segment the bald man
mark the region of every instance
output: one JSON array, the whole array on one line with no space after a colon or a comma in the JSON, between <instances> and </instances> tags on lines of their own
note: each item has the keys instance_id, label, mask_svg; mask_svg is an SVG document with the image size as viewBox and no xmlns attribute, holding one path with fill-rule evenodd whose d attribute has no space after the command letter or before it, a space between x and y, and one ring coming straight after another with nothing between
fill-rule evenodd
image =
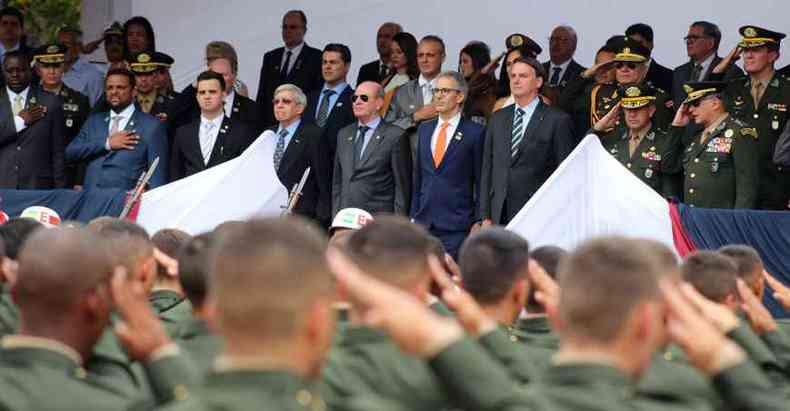
<instances>
[{"instance_id":1,"label":"bald man","mask_svg":"<svg viewBox=\"0 0 790 411\"><path fill-rule=\"evenodd\" d=\"M155 316L145 310L145 299L132 297L129 291L135 284L118 275L110 282L113 271L113 259L98 237L84 230L63 228L36 231L27 242L20 253L18 277L13 289L13 297L20 310L21 321L18 333L4 337L0 342L0 409L16 410L31 409L117 410L148 399L137 392L128 393L123 387L111 387L102 379L98 385L89 367L95 344L107 328L113 306L120 312L128 330L136 328L134 324L156 324ZM123 339L129 355L145 365L158 403L171 402L189 381L180 378L177 368L183 360L161 327L145 327L145 342Z\"/></svg>"}]
</instances>

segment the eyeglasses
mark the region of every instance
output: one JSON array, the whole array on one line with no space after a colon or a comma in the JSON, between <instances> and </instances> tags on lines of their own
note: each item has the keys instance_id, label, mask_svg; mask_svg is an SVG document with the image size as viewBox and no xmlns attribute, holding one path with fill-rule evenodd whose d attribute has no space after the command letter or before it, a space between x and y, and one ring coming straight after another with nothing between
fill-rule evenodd
<instances>
[{"instance_id":1,"label":"eyeglasses","mask_svg":"<svg viewBox=\"0 0 790 411\"><path fill-rule=\"evenodd\" d=\"M432 91L434 95L445 95L450 93L451 92L459 92L461 91L457 89L447 88L433 88Z\"/></svg>"},{"instance_id":2,"label":"eyeglasses","mask_svg":"<svg viewBox=\"0 0 790 411\"><path fill-rule=\"evenodd\" d=\"M683 40L687 42L694 42L698 40L709 38L708 36L700 35L688 35L684 37Z\"/></svg>"},{"instance_id":3,"label":"eyeglasses","mask_svg":"<svg viewBox=\"0 0 790 411\"><path fill-rule=\"evenodd\" d=\"M368 95L363 94L361 95L352 95L351 100L352 98L352 102L356 102L359 98L360 100L361 98L362 102L368 102L370 98Z\"/></svg>"},{"instance_id":4,"label":"eyeglasses","mask_svg":"<svg viewBox=\"0 0 790 411\"><path fill-rule=\"evenodd\" d=\"M620 69L626 67L631 70L635 70L637 66L637 64L632 62L616 62L615 61L614 66L616 69Z\"/></svg>"},{"instance_id":5,"label":"eyeglasses","mask_svg":"<svg viewBox=\"0 0 790 411\"><path fill-rule=\"evenodd\" d=\"M286 98L277 98L273 99L273 104L276 105L280 103L284 104L285 105L289 105L293 103L295 101L294 100Z\"/></svg>"}]
</instances>

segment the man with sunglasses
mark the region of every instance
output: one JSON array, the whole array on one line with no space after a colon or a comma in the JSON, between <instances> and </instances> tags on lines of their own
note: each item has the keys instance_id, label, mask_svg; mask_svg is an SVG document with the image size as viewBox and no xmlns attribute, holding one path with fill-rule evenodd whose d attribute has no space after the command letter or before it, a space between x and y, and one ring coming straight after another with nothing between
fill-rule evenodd
<instances>
[{"instance_id":1,"label":"man with sunglasses","mask_svg":"<svg viewBox=\"0 0 790 411\"><path fill-rule=\"evenodd\" d=\"M703 130L689 145L683 153L681 161L684 173L683 201L693 207L718 208L754 208L757 202L759 170L758 158L759 148L756 129L748 126L728 113L723 94L727 86L727 82L691 82L686 84L685 90L688 96L677 112L672 124L674 133L679 136L692 118L696 124L703 126Z\"/></svg>"},{"instance_id":2,"label":"man with sunglasses","mask_svg":"<svg viewBox=\"0 0 790 411\"><path fill-rule=\"evenodd\" d=\"M305 13L300 10L289 10L282 18L282 37L284 45L268 52L264 55L260 73L258 94L255 99L261 111L262 124L265 128L276 124L277 120L273 116L273 108L272 103L276 88L283 84L292 84L300 88L305 94L320 89L323 83L321 71L322 61L322 51L306 44L304 38L307 28L307 21Z\"/></svg>"},{"instance_id":3,"label":"man with sunglasses","mask_svg":"<svg viewBox=\"0 0 790 411\"><path fill-rule=\"evenodd\" d=\"M599 136L605 149L639 179L665 198L677 197L679 193L679 180L680 170L678 138L654 126L652 119L656 111L656 89L649 85L643 84L626 88L620 102L588 132ZM623 112L624 124L619 127L614 127L620 116L621 107ZM615 128L607 134L603 130Z\"/></svg>"},{"instance_id":4,"label":"man with sunglasses","mask_svg":"<svg viewBox=\"0 0 790 411\"><path fill-rule=\"evenodd\" d=\"M335 215L340 210L351 207L363 209L374 215L381 212L408 215L411 195L412 171L411 151L408 139L401 128L384 122L378 114L383 104L384 93L380 84L368 81L358 85L352 98L354 115L357 121L341 129L338 136L332 183L332 214Z\"/></svg>"},{"instance_id":5,"label":"man with sunglasses","mask_svg":"<svg viewBox=\"0 0 790 411\"><path fill-rule=\"evenodd\" d=\"M470 231L479 221L479 192L485 128L461 116L461 111L468 92L468 87L463 75L454 71L440 73L437 79L437 86L433 91L433 103L439 118L422 123L418 129L417 164L410 216L414 221L423 225L442 242L447 253L457 259L460 246Z\"/></svg>"},{"instance_id":6,"label":"man with sunglasses","mask_svg":"<svg viewBox=\"0 0 790 411\"><path fill-rule=\"evenodd\" d=\"M774 164L772 159L777 141L788 120L788 105L790 101L790 81L775 71L775 64L780 55L780 42L787 35L755 26L750 25L739 28L742 38L737 47L713 70L716 75L711 78L721 79L729 66L742 55L744 69L748 75L729 82L726 103L731 114L736 118L756 128L759 154L758 160L760 169L759 187L757 207L761 209L778 210L790 210L790 169Z\"/></svg>"},{"instance_id":7,"label":"man with sunglasses","mask_svg":"<svg viewBox=\"0 0 790 411\"><path fill-rule=\"evenodd\" d=\"M712 71L722 59L718 54L721 37L721 32L716 24L705 21L695 21L690 26L687 34L683 39L685 43L689 61L674 69L672 92L674 107L678 107L686 99L687 95L683 87L686 82L704 81L709 80ZM725 79L733 79L743 75L741 69L734 65L730 65L727 69Z\"/></svg>"}]
</instances>

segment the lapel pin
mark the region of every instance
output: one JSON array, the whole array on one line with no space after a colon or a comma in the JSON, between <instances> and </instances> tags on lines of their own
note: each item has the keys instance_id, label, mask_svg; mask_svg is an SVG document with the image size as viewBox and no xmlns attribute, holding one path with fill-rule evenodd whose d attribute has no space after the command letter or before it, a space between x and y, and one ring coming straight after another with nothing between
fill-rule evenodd
<instances>
[{"instance_id":1,"label":"lapel pin","mask_svg":"<svg viewBox=\"0 0 790 411\"><path fill-rule=\"evenodd\" d=\"M343 105L343 103L341 102L339 102L337 103L336 104L337 107L342 107Z\"/></svg>"},{"instance_id":2,"label":"lapel pin","mask_svg":"<svg viewBox=\"0 0 790 411\"><path fill-rule=\"evenodd\" d=\"M295 139L294 142L298 144L300 143L300 140L299 139Z\"/></svg>"},{"instance_id":3,"label":"lapel pin","mask_svg":"<svg viewBox=\"0 0 790 411\"><path fill-rule=\"evenodd\" d=\"M375 138L377 139L375 140L380 140L381 138L380 134L379 136L378 134Z\"/></svg>"}]
</instances>

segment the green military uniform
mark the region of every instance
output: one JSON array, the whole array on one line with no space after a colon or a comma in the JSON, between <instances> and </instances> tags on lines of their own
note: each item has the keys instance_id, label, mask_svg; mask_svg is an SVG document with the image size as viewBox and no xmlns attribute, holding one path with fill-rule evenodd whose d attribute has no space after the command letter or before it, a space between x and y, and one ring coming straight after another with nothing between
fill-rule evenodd
<instances>
[{"instance_id":1,"label":"green military uniform","mask_svg":"<svg viewBox=\"0 0 790 411\"><path fill-rule=\"evenodd\" d=\"M543 348L548 350L555 351L559 349L559 337L552 332L547 316L541 316L539 317L523 318L518 320L513 327L510 327L510 333L521 343L534 347Z\"/></svg>"},{"instance_id":2,"label":"green military uniform","mask_svg":"<svg viewBox=\"0 0 790 411\"><path fill-rule=\"evenodd\" d=\"M760 174L757 207L762 209L783 210L790 208L790 168L775 165L772 161L776 143L788 119L788 104L790 104L790 80L775 72L773 76L767 83L756 107L752 93L753 79L749 77L742 77L729 82L726 95L728 110L731 115L757 130L758 155ZM740 29L743 38L739 46L745 48L764 47L774 45L778 48L779 42L786 35L753 26L745 26Z\"/></svg>"},{"instance_id":3,"label":"green military uniform","mask_svg":"<svg viewBox=\"0 0 790 411\"><path fill-rule=\"evenodd\" d=\"M0 337L17 332L19 324L19 314L18 309L12 300L9 288L7 285L2 285L2 289L0 291Z\"/></svg>"},{"instance_id":4,"label":"green military uniform","mask_svg":"<svg viewBox=\"0 0 790 411\"><path fill-rule=\"evenodd\" d=\"M687 406L689 410L722 409L722 402L707 377L698 370L689 365L683 352L677 346L670 346L663 351L655 354L649 367L640 378L637 384L636 390L639 397L647 398L653 401L680 404Z\"/></svg>"},{"instance_id":5,"label":"green military uniform","mask_svg":"<svg viewBox=\"0 0 790 411\"><path fill-rule=\"evenodd\" d=\"M177 355L161 358L149 364L146 370L151 377L155 398L149 398L139 395L126 395L106 386L106 381L91 374L82 368L79 354L64 345L52 340L13 335L5 337L0 344L0 392L0 410L121 410L147 403L151 405L177 401L185 398L189 387L196 383L195 376L184 359Z\"/></svg>"},{"instance_id":6,"label":"green military uniform","mask_svg":"<svg viewBox=\"0 0 790 411\"><path fill-rule=\"evenodd\" d=\"M685 150L682 157L684 176L683 192L684 202L693 207L718 208L755 208L757 199L758 160L757 131L731 116L726 116L719 124L696 137ZM720 93L726 85L721 82L694 82L685 85L689 95L685 103L693 103L707 96ZM685 129L675 127L673 132L679 139Z\"/></svg>"},{"instance_id":7,"label":"green military uniform","mask_svg":"<svg viewBox=\"0 0 790 411\"><path fill-rule=\"evenodd\" d=\"M161 320L171 338L176 338L179 334L180 327L192 318L192 306L188 300L175 291L162 289L153 291L149 294L149 302Z\"/></svg>"},{"instance_id":8,"label":"green military uniform","mask_svg":"<svg viewBox=\"0 0 790 411\"><path fill-rule=\"evenodd\" d=\"M205 375L212 369L214 362L222 347L222 338L209 330L208 325L205 321L197 318L190 318L181 325L179 335L176 340L184 355L191 359L202 376Z\"/></svg>"},{"instance_id":9,"label":"green military uniform","mask_svg":"<svg viewBox=\"0 0 790 411\"><path fill-rule=\"evenodd\" d=\"M624 86L609 84L602 84L592 88L589 101L590 123L589 127L592 127L596 122L602 118L620 101L623 96L623 90L633 85ZM654 86L648 80L636 86L643 88L651 88L655 89L655 101L656 111L653 117L653 123L656 128L660 129L667 130L673 119L674 113L672 109L672 101L668 94L663 90ZM620 124L624 124L624 120L621 116Z\"/></svg>"},{"instance_id":10,"label":"green military uniform","mask_svg":"<svg viewBox=\"0 0 790 411\"><path fill-rule=\"evenodd\" d=\"M665 198L679 196L679 179L680 171L679 152L680 148L677 136L668 133L652 124L650 128L639 141L631 155L630 148L632 137L623 120L620 126L608 133L600 133L591 128L590 133L599 135L605 149L610 153L633 174L643 182ZM658 91L648 85L644 85L627 87L620 101L624 110L634 110L653 104L657 107L656 96Z\"/></svg>"},{"instance_id":11,"label":"green military uniform","mask_svg":"<svg viewBox=\"0 0 790 411\"><path fill-rule=\"evenodd\" d=\"M64 115L66 139L66 146L74 139L81 129L89 114L91 109L88 97L68 87L61 82L59 90L52 92L60 97ZM63 67L66 50L63 46L56 44L50 44L41 47L34 52L34 62L37 66L46 67L54 66L59 67ZM66 171L67 187L72 187L81 184L84 177L85 164L76 164L72 163L66 165Z\"/></svg>"}]
</instances>

